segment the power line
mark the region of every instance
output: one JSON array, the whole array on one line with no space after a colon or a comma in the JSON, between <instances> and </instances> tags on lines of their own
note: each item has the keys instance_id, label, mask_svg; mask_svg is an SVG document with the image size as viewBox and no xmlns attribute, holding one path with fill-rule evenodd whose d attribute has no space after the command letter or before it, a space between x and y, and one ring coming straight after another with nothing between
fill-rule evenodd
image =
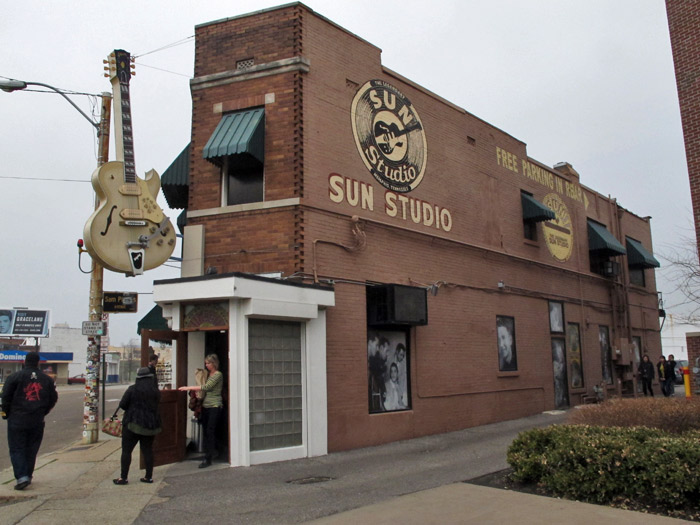
<instances>
[{"instance_id":1,"label":"power line","mask_svg":"<svg viewBox=\"0 0 700 525\"><path fill-rule=\"evenodd\" d=\"M192 35L182 39L166 45L147 52L136 55L133 55L134 59L138 58L174 47L184 44L188 43L194 39L194 35Z\"/></svg>"},{"instance_id":2,"label":"power line","mask_svg":"<svg viewBox=\"0 0 700 525\"><path fill-rule=\"evenodd\" d=\"M188 78L190 78L192 75L180 73L153 66L148 65L141 62L136 62L138 63L140 67L144 67L176 75L181 76Z\"/></svg>"}]
</instances>

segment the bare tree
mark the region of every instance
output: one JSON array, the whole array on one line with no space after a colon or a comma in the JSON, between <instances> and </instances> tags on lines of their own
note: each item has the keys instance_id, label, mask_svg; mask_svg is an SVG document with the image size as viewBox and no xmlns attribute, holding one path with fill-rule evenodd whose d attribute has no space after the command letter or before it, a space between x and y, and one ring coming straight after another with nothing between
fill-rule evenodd
<instances>
[{"instance_id":1,"label":"bare tree","mask_svg":"<svg viewBox=\"0 0 700 525\"><path fill-rule=\"evenodd\" d=\"M686 235L682 236L678 244L663 246L661 252L656 253L663 262L662 267L659 271L661 280L671 288L663 293L666 300L666 309L674 312L674 318L682 323L695 324L700 323L700 262L698 256L698 246L693 232L692 236Z\"/></svg>"}]
</instances>

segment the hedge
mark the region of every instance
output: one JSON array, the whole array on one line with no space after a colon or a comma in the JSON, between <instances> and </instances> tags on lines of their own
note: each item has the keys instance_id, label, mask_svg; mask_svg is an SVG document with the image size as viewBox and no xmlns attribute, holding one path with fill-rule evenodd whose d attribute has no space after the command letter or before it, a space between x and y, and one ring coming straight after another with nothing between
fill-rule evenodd
<instances>
[{"instance_id":1,"label":"hedge","mask_svg":"<svg viewBox=\"0 0 700 525\"><path fill-rule=\"evenodd\" d=\"M672 509L695 507L700 499L700 432L696 430L675 436L662 430L642 427L623 428L582 425L559 425L523 432L515 439L508 450L507 459L513 470L512 479L521 482L539 483L553 495L588 502L602 504L633 502L642 505L654 505Z\"/></svg>"}]
</instances>

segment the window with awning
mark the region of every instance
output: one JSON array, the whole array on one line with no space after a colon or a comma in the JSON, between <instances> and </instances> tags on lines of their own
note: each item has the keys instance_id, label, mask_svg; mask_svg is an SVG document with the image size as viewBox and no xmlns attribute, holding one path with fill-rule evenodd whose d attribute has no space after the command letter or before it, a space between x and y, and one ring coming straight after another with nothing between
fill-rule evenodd
<instances>
[{"instance_id":1,"label":"window with awning","mask_svg":"<svg viewBox=\"0 0 700 525\"><path fill-rule=\"evenodd\" d=\"M539 222L553 220L556 218L554 211L534 198L531 194L521 191L521 199L523 215L523 220L530 222Z\"/></svg>"},{"instance_id":2,"label":"window with awning","mask_svg":"<svg viewBox=\"0 0 700 525\"><path fill-rule=\"evenodd\" d=\"M537 237L537 230L536 226L538 222L554 220L556 217L555 213L548 207L543 204L533 197L533 195L525 191L521 191L521 200L523 221L524 233L524 237L529 240L535 241Z\"/></svg>"},{"instance_id":3,"label":"window with awning","mask_svg":"<svg viewBox=\"0 0 700 525\"><path fill-rule=\"evenodd\" d=\"M161 188L170 208L175 209L180 209L187 208L188 204L189 180L190 144L188 144L165 171L161 178Z\"/></svg>"},{"instance_id":4,"label":"window with awning","mask_svg":"<svg viewBox=\"0 0 700 525\"><path fill-rule=\"evenodd\" d=\"M660 263L655 258L640 242L626 236L627 256L628 266L632 268L642 268L640 269L656 268L660 267Z\"/></svg>"},{"instance_id":5,"label":"window with awning","mask_svg":"<svg viewBox=\"0 0 700 525\"><path fill-rule=\"evenodd\" d=\"M657 268L661 265L647 249L638 241L626 236L627 259L629 282L633 285L644 287L646 286L645 270L651 268Z\"/></svg>"},{"instance_id":6,"label":"window with awning","mask_svg":"<svg viewBox=\"0 0 700 525\"><path fill-rule=\"evenodd\" d=\"M203 150L203 157L222 169L222 205L235 205L264 201L264 108L254 108L225 114L208 140Z\"/></svg>"},{"instance_id":7,"label":"window with awning","mask_svg":"<svg viewBox=\"0 0 700 525\"><path fill-rule=\"evenodd\" d=\"M137 334L141 335L142 330L151 330L156 331L165 330L169 330L167 321L163 317L163 312L161 306L155 305L137 324Z\"/></svg>"},{"instance_id":8,"label":"window with awning","mask_svg":"<svg viewBox=\"0 0 700 525\"><path fill-rule=\"evenodd\" d=\"M600 256L611 257L625 255L627 251L605 226L590 219L588 219L589 252Z\"/></svg>"},{"instance_id":9,"label":"window with awning","mask_svg":"<svg viewBox=\"0 0 700 525\"><path fill-rule=\"evenodd\" d=\"M203 157L213 163L219 166L223 165L224 158L231 156L252 157L260 163L264 163L264 108L257 108L225 114L210 137L203 150Z\"/></svg>"},{"instance_id":10,"label":"window with awning","mask_svg":"<svg viewBox=\"0 0 700 525\"><path fill-rule=\"evenodd\" d=\"M589 247L589 253L590 271L601 275L607 278L617 278L620 273L620 264L611 258L627 254L626 250L610 231L602 224L588 218L587 224Z\"/></svg>"}]
</instances>

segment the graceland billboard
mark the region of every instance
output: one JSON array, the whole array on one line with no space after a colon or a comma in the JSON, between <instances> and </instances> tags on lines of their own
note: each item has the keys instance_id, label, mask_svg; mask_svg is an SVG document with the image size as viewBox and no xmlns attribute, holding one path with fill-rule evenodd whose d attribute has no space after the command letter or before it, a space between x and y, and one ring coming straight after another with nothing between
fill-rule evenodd
<instances>
[{"instance_id":1,"label":"graceland billboard","mask_svg":"<svg viewBox=\"0 0 700 525\"><path fill-rule=\"evenodd\" d=\"M6 336L27 337L48 337L49 329L49 311L45 310L39 310L0 308L0 337Z\"/></svg>"}]
</instances>

